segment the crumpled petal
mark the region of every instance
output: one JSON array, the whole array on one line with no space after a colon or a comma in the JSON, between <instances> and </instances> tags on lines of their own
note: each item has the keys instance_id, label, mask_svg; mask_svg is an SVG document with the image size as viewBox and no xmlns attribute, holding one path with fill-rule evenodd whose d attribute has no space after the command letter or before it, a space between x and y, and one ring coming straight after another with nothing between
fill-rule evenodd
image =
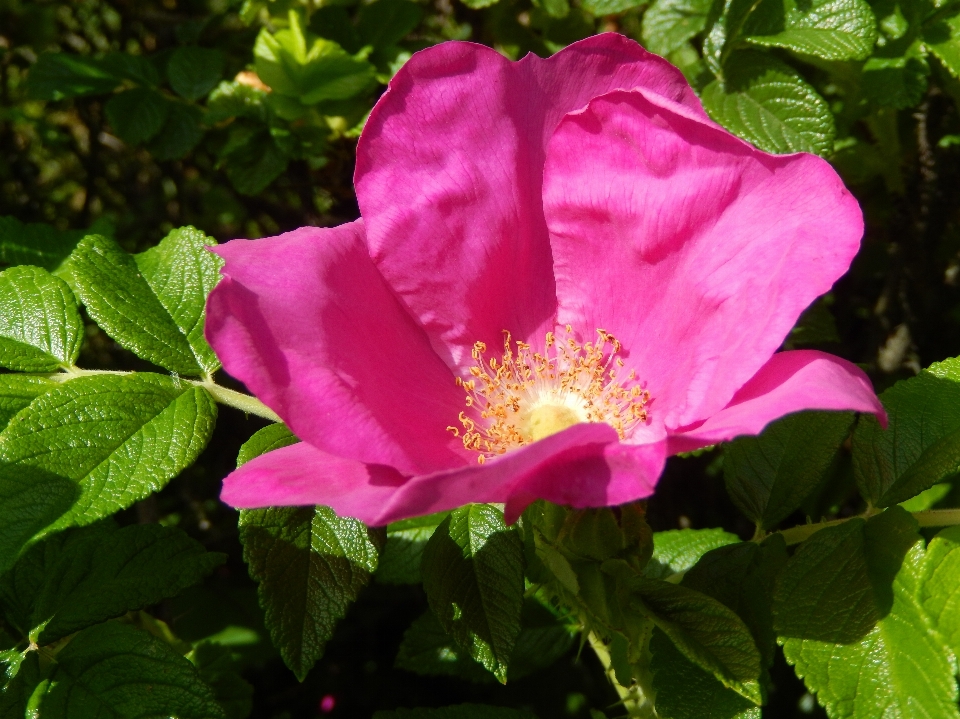
<instances>
[{"instance_id":1,"label":"crumpled petal","mask_svg":"<svg viewBox=\"0 0 960 719\"><path fill-rule=\"evenodd\" d=\"M295 434L323 451L360 462L388 465L407 475L448 469L476 460L445 427L454 423L465 402L447 366L434 354L424 333L393 296L366 252L362 220L330 229L304 228L272 238L251 241L236 240L214 248L226 261L221 280L208 299L206 337L230 374L238 379L286 422Z\"/></svg>"},{"instance_id":2,"label":"crumpled petal","mask_svg":"<svg viewBox=\"0 0 960 719\"><path fill-rule=\"evenodd\" d=\"M706 121L698 100L677 68L619 35L605 34L577 42L545 60L531 54L514 64L492 49L468 43L445 43L417 53L400 70L372 112L358 144L355 186L371 252L386 279L424 326L437 352L455 369L470 364L470 350L477 340L499 347L503 329L537 347L552 324L556 308L551 252L540 205L545 143L564 114L585 105L592 97L616 88L641 86L683 104Z\"/></svg>"},{"instance_id":3,"label":"crumpled petal","mask_svg":"<svg viewBox=\"0 0 960 719\"><path fill-rule=\"evenodd\" d=\"M369 465L328 454L305 442L301 442L269 452L251 459L225 478L220 499L234 508L248 509L274 506L329 505L341 516L359 517L368 516L390 499L397 489L406 479L390 468L380 465Z\"/></svg>"},{"instance_id":4,"label":"crumpled petal","mask_svg":"<svg viewBox=\"0 0 960 719\"><path fill-rule=\"evenodd\" d=\"M567 115L550 141L545 168L544 207L553 245L561 325L568 322L587 336L602 327L623 342L628 367L635 369L651 393L650 416L670 429L686 426L719 412L774 353L803 310L845 272L858 249L863 227L860 208L828 163L811 155L774 156L761 152L666 98L640 90L613 92L593 100L585 110Z\"/></svg>"},{"instance_id":5,"label":"crumpled petal","mask_svg":"<svg viewBox=\"0 0 960 719\"><path fill-rule=\"evenodd\" d=\"M513 522L530 502L540 499L581 508L614 505L650 496L662 471L666 455L666 442L635 446L621 445L615 432L609 425L585 422L479 465L414 478L401 487L377 517L375 523L385 523L406 517L452 509L471 502L506 503L505 515L508 522Z\"/></svg>"},{"instance_id":6,"label":"crumpled petal","mask_svg":"<svg viewBox=\"0 0 960 719\"><path fill-rule=\"evenodd\" d=\"M679 431L668 439L670 454L696 449L743 435L758 435L767 424L788 414L803 410L848 410L873 413L885 428L887 421L885 410L875 394L869 378L856 365L830 354L811 350L795 350L775 354L735 395L729 405L697 426Z\"/></svg>"}]
</instances>

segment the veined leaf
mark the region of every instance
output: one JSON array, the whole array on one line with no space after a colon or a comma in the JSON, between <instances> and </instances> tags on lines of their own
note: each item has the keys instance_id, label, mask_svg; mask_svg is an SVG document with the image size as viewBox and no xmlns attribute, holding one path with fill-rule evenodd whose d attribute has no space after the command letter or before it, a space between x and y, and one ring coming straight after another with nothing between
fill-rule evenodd
<instances>
[{"instance_id":1,"label":"veined leaf","mask_svg":"<svg viewBox=\"0 0 960 719\"><path fill-rule=\"evenodd\" d=\"M122 79L100 62L91 58L60 52L42 53L30 69L27 82L27 89L32 98L42 100L56 100L83 95L108 93L117 87Z\"/></svg>"},{"instance_id":2,"label":"veined leaf","mask_svg":"<svg viewBox=\"0 0 960 719\"><path fill-rule=\"evenodd\" d=\"M142 144L156 135L163 125L172 105L156 90L144 87L138 87L111 96L104 108L105 114L113 129L121 140L133 145Z\"/></svg>"},{"instance_id":3,"label":"veined leaf","mask_svg":"<svg viewBox=\"0 0 960 719\"><path fill-rule=\"evenodd\" d=\"M661 55L666 55L680 48L688 41L706 28L709 13L714 0L654 0L643 16L642 35L643 45L652 52Z\"/></svg>"},{"instance_id":4,"label":"veined leaf","mask_svg":"<svg viewBox=\"0 0 960 719\"><path fill-rule=\"evenodd\" d=\"M421 567L421 559L426 544L439 524L448 516L450 512L443 512L395 522L386 527L387 537L376 573L376 579L380 582L388 584L416 584L422 582Z\"/></svg>"},{"instance_id":5,"label":"veined leaf","mask_svg":"<svg viewBox=\"0 0 960 719\"><path fill-rule=\"evenodd\" d=\"M949 72L953 77L960 77L960 12L949 17L932 23L923 29L923 36L926 47L931 51Z\"/></svg>"},{"instance_id":6,"label":"veined leaf","mask_svg":"<svg viewBox=\"0 0 960 719\"><path fill-rule=\"evenodd\" d=\"M49 225L41 223L23 223L13 217L0 217L0 265L35 265L51 271L57 271L86 233L82 230L59 230Z\"/></svg>"},{"instance_id":7,"label":"veined leaf","mask_svg":"<svg viewBox=\"0 0 960 719\"><path fill-rule=\"evenodd\" d=\"M320 656L335 627L376 569L380 538L357 520L339 517L328 507L285 507L241 511L240 537L251 576L259 583L260 602L266 613L266 625L286 664L301 682Z\"/></svg>"},{"instance_id":8,"label":"veined leaf","mask_svg":"<svg viewBox=\"0 0 960 719\"><path fill-rule=\"evenodd\" d=\"M424 587L431 607L446 631L465 649L502 682L506 682L509 659L519 632L524 588L523 578L524 560L522 541L515 529L506 527L501 510L489 505L475 504L455 510L436 529L423 552L422 569Z\"/></svg>"},{"instance_id":9,"label":"veined leaf","mask_svg":"<svg viewBox=\"0 0 960 719\"><path fill-rule=\"evenodd\" d=\"M674 574L685 572L694 566L704 554L719 547L740 542L739 537L720 528L699 530L693 529L671 530L653 533L654 548L652 557L644 571L645 576L656 579L664 579Z\"/></svg>"},{"instance_id":10,"label":"veined leaf","mask_svg":"<svg viewBox=\"0 0 960 719\"><path fill-rule=\"evenodd\" d=\"M36 398L61 384L55 380L40 376L23 375L11 373L0 375L0 431L8 424L11 418L28 405Z\"/></svg>"},{"instance_id":11,"label":"veined leaf","mask_svg":"<svg viewBox=\"0 0 960 719\"><path fill-rule=\"evenodd\" d=\"M172 378L151 374L135 374L126 376L100 375L73 379L37 398L14 418L0 435L0 457L5 473L38 472L51 479L68 480L80 489L72 507L50 528L59 529L75 524L89 524L155 492L194 461L209 439L216 419L216 405L204 390Z\"/></svg>"},{"instance_id":12,"label":"veined leaf","mask_svg":"<svg viewBox=\"0 0 960 719\"><path fill-rule=\"evenodd\" d=\"M193 46L184 46L176 49L171 56L167 66L167 74L172 88L180 95L188 100L196 100L202 98L216 86L222 75L225 58L221 51Z\"/></svg>"},{"instance_id":13,"label":"veined leaf","mask_svg":"<svg viewBox=\"0 0 960 719\"><path fill-rule=\"evenodd\" d=\"M238 467L257 456L296 443L297 439L283 423L275 423L256 431L241 447L238 454L237 463Z\"/></svg>"},{"instance_id":14,"label":"veined leaf","mask_svg":"<svg viewBox=\"0 0 960 719\"><path fill-rule=\"evenodd\" d=\"M0 366L24 372L51 372L74 363L79 353L83 337L83 325L73 293L65 282L38 267L21 266L8 269L0 273Z\"/></svg>"},{"instance_id":15,"label":"veined leaf","mask_svg":"<svg viewBox=\"0 0 960 719\"><path fill-rule=\"evenodd\" d=\"M919 602L945 642L956 657L960 657L960 527L951 527L938 533L929 544L920 569Z\"/></svg>"},{"instance_id":16,"label":"veined leaf","mask_svg":"<svg viewBox=\"0 0 960 719\"><path fill-rule=\"evenodd\" d=\"M869 56L877 39L876 20L869 4L863 0L814 0L810 2L798 2L794 0L776 0L783 3L782 17L777 18L770 13L756 13L751 19L756 18L756 22L747 21L743 29L744 39L752 44L787 48L796 52L814 56L826 60L845 60L864 59Z\"/></svg>"}]
</instances>

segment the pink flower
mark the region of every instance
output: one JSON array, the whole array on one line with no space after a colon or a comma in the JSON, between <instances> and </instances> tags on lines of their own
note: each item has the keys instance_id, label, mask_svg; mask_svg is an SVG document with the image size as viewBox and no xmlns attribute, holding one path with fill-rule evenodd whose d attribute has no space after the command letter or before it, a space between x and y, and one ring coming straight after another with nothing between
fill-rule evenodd
<instances>
[{"instance_id":1,"label":"pink flower","mask_svg":"<svg viewBox=\"0 0 960 719\"><path fill-rule=\"evenodd\" d=\"M509 521L537 497L577 507L614 505L652 495L668 455L759 431L772 420L801 409L854 410L885 416L865 374L844 360L814 350L775 353L803 310L847 271L864 229L858 205L826 162L811 155L772 156L757 150L711 122L678 70L625 38L609 34L581 41L545 60L531 55L515 63L480 45L449 42L418 53L401 69L373 111L358 145L355 181L362 220L328 229L307 227L269 239L229 242L216 250L227 262L208 304L207 337L228 370L277 413L302 441L252 460L226 478L221 498L235 507L320 504L373 525L477 502L504 502Z\"/></svg>"}]
</instances>

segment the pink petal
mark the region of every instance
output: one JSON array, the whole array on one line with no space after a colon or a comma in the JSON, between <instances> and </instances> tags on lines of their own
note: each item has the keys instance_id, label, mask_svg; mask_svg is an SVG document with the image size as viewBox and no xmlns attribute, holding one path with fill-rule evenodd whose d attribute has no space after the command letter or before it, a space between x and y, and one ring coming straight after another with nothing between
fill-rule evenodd
<instances>
[{"instance_id":1,"label":"pink petal","mask_svg":"<svg viewBox=\"0 0 960 719\"><path fill-rule=\"evenodd\" d=\"M382 524L406 517L452 509L471 502L506 503L507 522L513 522L528 504L539 498L580 508L616 505L651 495L664 466L666 442L639 446L621 445L614 430L606 424L577 425L483 464L414 478L398 489L392 500L383 507L373 523Z\"/></svg>"},{"instance_id":2,"label":"pink petal","mask_svg":"<svg viewBox=\"0 0 960 719\"><path fill-rule=\"evenodd\" d=\"M550 141L545 171L543 202L555 258L560 324L569 323L588 336L603 327L623 342L629 363L648 384L653 419L671 428L686 426L717 413L774 353L803 310L845 272L858 249L863 227L859 207L827 162L810 155L774 156L758 151L679 104L645 91L616 91L594 100L585 110L567 115Z\"/></svg>"},{"instance_id":3,"label":"pink petal","mask_svg":"<svg viewBox=\"0 0 960 719\"><path fill-rule=\"evenodd\" d=\"M454 368L469 362L470 349L478 339L499 347L504 328L535 345L552 326L556 305L551 253L540 203L545 143L564 114L585 105L592 97L616 88L643 87L689 106L691 112L705 118L698 100L677 69L621 36L608 33L575 43L546 60L530 55L514 64L490 48L468 43L445 43L415 54L394 79L372 112L358 145L355 183L372 255L389 283L426 329L437 352Z\"/></svg>"},{"instance_id":4,"label":"pink petal","mask_svg":"<svg viewBox=\"0 0 960 719\"><path fill-rule=\"evenodd\" d=\"M697 426L680 430L668 439L670 454L691 450L743 435L758 435L767 424L785 415L802 410L849 410L875 414L885 428L887 421L886 414L867 376L855 365L832 355L810 350L797 350L775 354L735 395L727 407Z\"/></svg>"},{"instance_id":5,"label":"pink petal","mask_svg":"<svg viewBox=\"0 0 960 719\"><path fill-rule=\"evenodd\" d=\"M388 465L407 475L457 467L475 459L445 427L456 423L465 401L448 368L432 351L424 333L395 299L367 254L361 221L329 229L304 228L269 239L231 241L215 249L226 261L222 280L208 299L206 335L229 373L243 382L252 392L282 417L296 435L328 453L362 462Z\"/></svg>"},{"instance_id":6,"label":"pink petal","mask_svg":"<svg viewBox=\"0 0 960 719\"><path fill-rule=\"evenodd\" d=\"M388 501L405 479L394 470L381 465L367 465L325 453L304 441L259 456L249 461L226 477L220 498L230 506L245 509L273 506L322 505L330 506L341 516L367 516Z\"/></svg>"}]
</instances>

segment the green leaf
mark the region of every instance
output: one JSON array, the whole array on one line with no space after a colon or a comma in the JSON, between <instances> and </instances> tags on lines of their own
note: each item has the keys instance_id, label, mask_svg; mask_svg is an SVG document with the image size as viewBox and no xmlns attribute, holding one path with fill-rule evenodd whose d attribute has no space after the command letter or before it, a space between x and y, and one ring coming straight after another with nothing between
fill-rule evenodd
<instances>
[{"instance_id":1,"label":"green leaf","mask_svg":"<svg viewBox=\"0 0 960 719\"><path fill-rule=\"evenodd\" d=\"M180 159L187 155L197 144L203 136L201 125L202 114L198 107L179 103L170 105L170 110L159 133L150 142L147 148L156 159L161 161L168 160Z\"/></svg>"},{"instance_id":2,"label":"green leaf","mask_svg":"<svg viewBox=\"0 0 960 719\"><path fill-rule=\"evenodd\" d=\"M726 687L711 674L703 670L685 657L662 631L655 629L650 640L651 658L650 663L653 676L653 687L656 693L656 712L659 719L761 719L761 709L745 698Z\"/></svg>"},{"instance_id":3,"label":"green leaf","mask_svg":"<svg viewBox=\"0 0 960 719\"><path fill-rule=\"evenodd\" d=\"M940 635L955 657L960 656L960 527L951 527L941 531L931 540L920 568L919 601L925 612Z\"/></svg>"},{"instance_id":4,"label":"green leaf","mask_svg":"<svg viewBox=\"0 0 960 719\"><path fill-rule=\"evenodd\" d=\"M210 363L209 349L197 340L201 331L196 329L196 317L203 312L201 293L214 282L218 259L203 255L201 234L191 228L172 232L166 248L147 252L136 259L122 250L115 242L98 235L86 236L78 246L72 260L76 290L91 317L119 344L154 364L183 375L200 375ZM190 271L190 279L179 280L173 276L177 268ZM139 264L143 262L151 273L148 279Z\"/></svg>"},{"instance_id":5,"label":"green leaf","mask_svg":"<svg viewBox=\"0 0 960 719\"><path fill-rule=\"evenodd\" d=\"M290 11L290 27L272 34L265 28L259 33L254 47L255 65L258 77L278 94L294 97L307 106L326 100L339 100L353 97L372 88L376 69L360 55L350 55L336 43L303 30L297 13Z\"/></svg>"},{"instance_id":6,"label":"green leaf","mask_svg":"<svg viewBox=\"0 0 960 719\"><path fill-rule=\"evenodd\" d=\"M301 682L320 657L338 622L376 569L380 539L359 521L339 517L328 507L285 507L241 511L240 519L240 537L251 576L258 582L260 603L266 613L266 625L286 664Z\"/></svg>"},{"instance_id":7,"label":"green leaf","mask_svg":"<svg viewBox=\"0 0 960 719\"><path fill-rule=\"evenodd\" d=\"M807 308L801 316L792 330L785 344L787 349L798 347L836 343L841 341L834 317L827 303L821 297Z\"/></svg>"},{"instance_id":8,"label":"green leaf","mask_svg":"<svg viewBox=\"0 0 960 719\"><path fill-rule=\"evenodd\" d=\"M461 0L466 7L477 10L486 8L496 4L500 0Z\"/></svg>"},{"instance_id":9,"label":"green leaf","mask_svg":"<svg viewBox=\"0 0 960 719\"><path fill-rule=\"evenodd\" d=\"M219 271L224 261L207 249L217 243L198 229L188 226L173 230L156 246L135 256L136 265L152 291L188 342L197 362L206 374L211 374L220 367L220 362L204 338L205 306L207 296L219 280Z\"/></svg>"},{"instance_id":10,"label":"green leaf","mask_svg":"<svg viewBox=\"0 0 960 719\"><path fill-rule=\"evenodd\" d=\"M723 685L757 705L762 704L762 694L759 680L763 672L761 655L748 628L736 614L718 601L700 592L660 580L639 577L629 586L642 603L636 609L650 618L686 658L701 668L713 674Z\"/></svg>"},{"instance_id":11,"label":"green leaf","mask_svg":"<svg viewBox=\"0 0 960 719\"><path fill-rule=\"evenodd\" d=\"M906 537L901 532L894 535L895 553L902 555L902 563L894 567L895 577L888 588L893 598L889 610L868 633L856 640L840 643L805 637L788 638L783 643L784 654L832 719L856 718L913 719L920 717L931 719L958 719L957 687L949 654L918 599L918 585L923 572L924 549L922 539L914 533L912 547L903 556L901 543ZM821 605L824 621L847 622L843 616L859 611L860 607L852 597L845 597L841 604L831 604L826 598Z\"/></svg>"},{"instance_id":12,"label":"green leaf","mask_svg":"<svg viewBox=\"0 0 960 719\"><path fill-rule=\"evenodd\" d=\"M645 4L648 0L581 0L581 7L588 12L597 17L618 14Z\"/></svg>"},{"instance_id":13,"label":"green leaf","mask_svg":"<svg viewBox=\"0 0 960 719\"><path fill-rule=\"evenodd\" d=\"M430 676L453 676L479 683L494 682L494 677L455 642L444 630L435 614L429 610L411 624L405 634L396 658L395 667L419 674ZM518 636L510 659L508 679L514 681L551 665L569 651L573 643L573 634L551 611L534 599L528 599L524 602L522 614L522 628Z\"/></svg>"},{"instance_id":14,"label":"green leaf","mask_svg":"<svg viewBox=\"0 0 960 719\"><path fill-rule=\"evenodd\" d=\"M895 507L867 520L853 518L839 525L822 529L801 545L781 574L776 587L773 606L776 629L780 637L793 637L831 643L854 643L865 637L890 610L894 600L891 586L905 555L918 538L915 520L901 508Z\"/></svg>"},{"instance_id":15,"label":"green leaf","mask_svg":"<svg viewBox=\"0 0 960 719\"><path fill-rule=\"evenodd\" d=\"M937 58L954 78L960 77L960 12L947 18L937 20L923 30L923 36L926 46Z\"/></svg>"},{"instance_id":16,"label":"green leaf","mask_svg":"<svg viewBox=\"0 0 960 719\"><path fill-rule=\"evenodd\" d=\"M681 585L711 596L736 613L748 627L767 666L773 663L776 637L773 620L772 608L775 582L789 559L782 535L773 534L762 543L743 542L715 549L705 554L683 578Z\"/></svg>"},{"instance_id":17,"label":"green leaf","mask_svg":"<svg viewBox=\"0 0 960 719\"><path fill-rule=\"evenodd\" d=\"M952 484L948 483L944 483L935 485L906 501L899 503L902 508L911 513L924 511L931 508L944 498L949 495L952 489Z\"/></svg>"},{"instance_id":18,"label":"green leaf","mask_svg":"<svg viewBox=\"0 0 960 719\"><path fill-rule=\"evenodd\" d=\"M73 365L79 353L83 337L83 325L73 293L65 282L38 267L21 266L8 269L0 274L0 367L27 372L52 372L63 366Z\"/></svg>"},{"instance_id":19,"label":"green leaf","mask_svg":"<svg viewBox=\"0 0 960 719\"><path fill-rule=\"evenodd\" d=\"M237 461L237 468L255 457L273 450L294 444L298 441L285 424L275 423L261 429L242 445L239 451Z\"/></svg>"},{"instance_id":20,"label":"green leaf","mask_svg":"<svg viewBox=\"0 0 960 719\"><path fill-rule=\"evenodd\" d=\"M705 30L713 0L655 0L643 15L642 36L643 45L649 50L659 55L666 55L683 47L686 42Z\"/></svg>"},{"instance_id":21,"label":"green leaf","mask_svg":"<svg viewBox=\"0 0 960 719\"><path fill-rule=\"evenodd\" d=\"M892 506L913 496L956 473L960 467L960 360L949 359L930 366L911 379L900 382L880 395L889 418L889 428L885 432L871 414L862 416L854 433L852 446L855 476L861 495L875 506Z\"/></svg>"},{"instance_id":22,"label":"green leaf","mask_svg":"<svg viewBox=\"0 0 960 719\"><path fill-rule=\"evenodd\" d=\"M123 527L94 525L54 535L32 546L0 581L0 599L8 618L21 633L39 644L48 644L79 630L131 611L145 608L177 594L183 589L198 582L224 561L225 555L209 552L179 529L152 524Z\"/></svg>"},{"instance_id":23,"label":"green leaf","mask_svg":"<svg viewBox=\"0 0 960 719\"><path fill-rule=\"evenodd\" d=\"M225 59L223 54L217 50L192 46L178 47L170 57L167 67L167 74L171 87L181 96L188 100L196 100L202 98L216 86L222 76Z\"/></svg>"},{"instance_id":24,"label":"green leaf","mask_svg":"<svg viewBox=\"0 0 960 719\"><path fill-rule=\"evenodd\" d=\"M0 265L35 265L51 271L57 270L87 232L80 230L72 230L62 231L43 223L23 223L13 217L0 217Z\"/></svg>"},{"instance_id":25,"label":"green leaf","mask_svg":"<svg viewBox=\"0 0 960 719\"><path fill-rule=\"evenodd\" d=\"M81 631L57 655L48 686L40 702L39 716L57 717L61 719L85 719L89 717L101 717L105 719L139 719L145 717L176 717L180 719L223 719L224 715L210 688L203 683L195 667L163 642L147 633L116 622L109 622Z\"/></svg>"},{"instance_id":26,"label":"green leaf","mask_svg":"<svg viewBox=\"0 0 960 719\"><path fill-rule=\"evenodd\" d=\"M735 134L766 151L775 153L810 152L823 155L832 151L834 134L833 117L825 100L792 68L763 53L745 51L734 54L725 66L725 81L715 80L702 90L701 98L705 108L712 118Z\"/></svg>"},{"instance_id":27,"label":"green leaf","mask_svg":"<svg viewBox=\"0 0 960 719\"><path fill-rule=\"evenodd\" d=\"M267 129L260 127L239 126L232 129L229 141L220 155L227 176L236 189L243 194L254 195L262 191L285 170L289 162L289 158L278 146Z\"/></svg>"},{"instance_id":28,"label":"green leaf","mask_svg":"<svg viewBox=\"0 0 960 719\"><path fill-rule=\"evenodd\" d=\"M370 45L378 49L386 48L394 45L417 27L423 16L423 11L419 5L408 0L379 0L373 3L362 5L357 15L357 31L364 45Z\"/></svg>"},{"instance_id":29,"label":"green leaf","mask_svg":"<svg viewBox=\"0 0 960 719\"><path fill-rule=\"evenodd\" d=\"M160 130L167 118L171 104L159 93L152 89L142 87L128 90L112 96L107 102L104 108L107 119L118 137L125 142L132 145L139 145L154 137Z\"/></svg>"},{"instance_id":30,"label":"green leaf","mask_svg":"<svg viewBox=\"0 0 960 719\"><path fill-rule=\"evenodd\" d=\"M764 529L774 527L798 508L804 500L824 482L853 424L853 413L825 412L804 412L789 415L769 425L759 436L739 438L724 446L724 474L727 490L735 504L749 519Z\"/></svg>"},{"instance_id":31,"label":"green leaf","mask_svg":"<svg viewBox=\"0 0 960 719\"><path fill-rule=\"evenodd\" d=\"M472 704L462 704L448 707L429 709L422 708L414 709L399 709L392 711L379 711L374 713L372 719L536 719L534 715L525 710L519 710L496 706Z\"/></svg>"},{"instance_id":32,"label":"green leaf","mask_svg":"<svg viewBox=\"0 0 960 719\"><path fill-rule=\"evenodd\" d=\"M268 93L264 90L234 81L223 81L211 93L207 100L207 108L206 123L215 124L237 117L247 118L266 123L268 116L267 107L265 103Z\"/></svg>"},{"instance_id":33,"label":"green leaf","mask_svg":"<svg viewBox=\"0 0 960 719\"><path fill-rule=\"evenodd\" d=\"M37 398L14 418L0 436L0 459L11 473L34 471L74 483L80 491L75 503L50 529L59 529L75 524L87 524L128 506L158 490L194 461L211 436L216 416L216 404L202 388L172 378L151 374L133 374L125 376L101 375L73 379Z\"/></svg>"},{"instance_id":34,"label":"green leaf","mask_svg":"<svg viewBox=\"0 0 960 719\"><path fill-rule=\"evenodd\" d=\"M489 504L472 504L453 511L437 528L427 543L422 558L423 583L430 605L446 631L465 649L502 682L506 681L509 658L520 630L524 587L524 558L522 542L516 530L505 525L502 512Z\"/></svg>"},{"instance_id":35,"label":"green leaf","mask_svg":"<svg viewBox=\"0 0 960 719\"><path fill-rule=\"evenodd\" d=\"M644 571L646 577L656 579L666 578L674 574L685 572L694 566L703 555L711 550L741 541L738 536L717 528L699 530L691 529L671 530L653 533L654 546L653 555Z\"/></svg>"},{"instance_id":36,"label":"green leaf","mask_svg":"<svg viewBox=\"0 0 960 719\"><path fill-rule=\"evenodd\" d=\"M422 581L421 568L421 559L425 546L438 525L448 516L449 512L443 512L404 520L390 524L386 527L387 537L375 576L379 582L387 584L418 584Z\"/></svg>"},{"instance_id":37,"label":"green leaf","mask_svg":"<svg viewBox=\"0 0 960 719\"><path fill-rule=\"evenodd\" d=\"M877 40L876 20L869 4L863 0L815 0L809 1L782 0L782 11L777 1L777 13L756 12L747 22L742 31L745 40L756 45L780 47L826 60L851 60L864 59L869 56Z\"/></svg>"},{"instance_id":38,"label":"green leaf","mask_svg":"<svg viewBox=\"0 0 960 719\"><path fill-rule=\"evenodd\" d=\"M30 69L27 81L27 88L30 98L41 100L56 100L83 95L109 93L119 85L122 79L94 59L59 52L41 54L34 65Z\"/></svg>"},{"instance_id":39,"label":"green leaf","mask_svg":"<svg viewBox=\"0 0 960 719\"><path fill-rule=\"evenodd\" d=\"M883 106L887 106L901 109L915 106L920 103L927 89L927 80L930 70L923 44L918 40L902 48L903 42L891 43L868 59L863 68L861 85L864 96Z\"/></svg>"},{"instance_id":40,"label":"green leaf","mask_svg":"<svg viewBox=\"0 0 960 719\"><path fill-rule=\"evenodd\" d=\"M60 384L56 380L43 377L14 374L2 374L0 378L0 431L6 426L14 415L27 406L35 399Z\"/></svg>"}]
</instances>

